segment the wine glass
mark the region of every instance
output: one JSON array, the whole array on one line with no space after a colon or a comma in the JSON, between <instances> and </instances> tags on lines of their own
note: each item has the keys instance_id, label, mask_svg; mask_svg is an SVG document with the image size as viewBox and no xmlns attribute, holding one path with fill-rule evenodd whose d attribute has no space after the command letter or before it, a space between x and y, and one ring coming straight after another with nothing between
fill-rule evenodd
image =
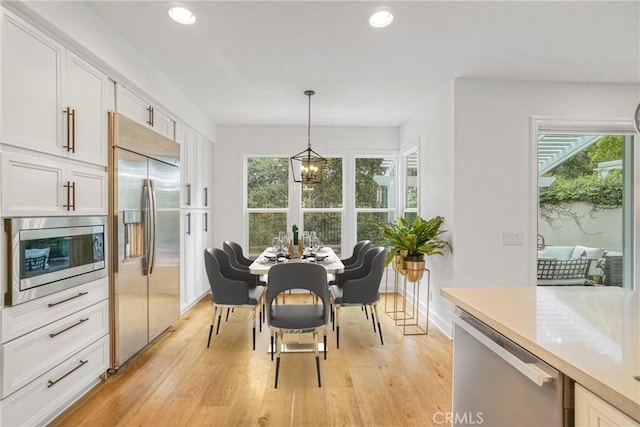
<instances>
[{"instance_id":1,"label":"wine glass","mask_svg":"<svg viewBox=\"0 0 640 427\"><path fill-rule=\"evenodd\" d=\"M303 234L303 238L304 248L305 252L308 252L311 245L310 236L309 232L308 231L304 231Z\"/></svg>"}]
</instances>

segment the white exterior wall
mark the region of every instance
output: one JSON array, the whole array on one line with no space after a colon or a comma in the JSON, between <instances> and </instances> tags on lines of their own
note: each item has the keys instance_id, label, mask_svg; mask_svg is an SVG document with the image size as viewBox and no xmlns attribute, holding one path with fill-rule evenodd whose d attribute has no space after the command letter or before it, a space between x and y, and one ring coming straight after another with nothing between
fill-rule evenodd
<instances>
[{"instance_id":1,"label":"white exterior wall","mask_svg":"<svg viewBox=\"0 0 640 427\"><path fill-rule=\"evenodd\" d=\"M433 98L427 116L418 120L423 123L425 137L421 139L421 216L444 215L454 249L450 260L434 258L430 262L433 268L431 317L450 333L449 311L452 306L439 295L439 288L449 286L534 286L536 249L536 201L532 191L531 178L535 160L531 158L530 121L532 116L601 120L608 119L630 119L638 101L639 85L582 84L464 79L457 79ZM523 246L503 246L502 232L523 233ZM429 173L429 157L425 153L441 156L443 174ZM454 176L443 180L448 170ZM429 198L434 191L437 197ZM447 123L454 123L450 130ZM447 158L450 149L454 153Z\"/></svg>"}]
</instances>

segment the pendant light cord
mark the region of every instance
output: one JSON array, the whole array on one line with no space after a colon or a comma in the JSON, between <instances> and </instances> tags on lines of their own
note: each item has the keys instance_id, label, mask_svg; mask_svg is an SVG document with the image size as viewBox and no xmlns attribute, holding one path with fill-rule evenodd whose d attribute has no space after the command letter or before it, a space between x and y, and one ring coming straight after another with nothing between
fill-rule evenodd
<instances>
[{"instance_id":1,"label":"pendant light cord","mask_svg":"<svg viewBox=\"0 0 640 427\"><path fill-rule=\"evenodd\" d=\"M312 90L307 92L308 96L308 149L311 149L310 136L310 129L311 109L311 95L313 94Z\"/></svg>"}]
</instances>

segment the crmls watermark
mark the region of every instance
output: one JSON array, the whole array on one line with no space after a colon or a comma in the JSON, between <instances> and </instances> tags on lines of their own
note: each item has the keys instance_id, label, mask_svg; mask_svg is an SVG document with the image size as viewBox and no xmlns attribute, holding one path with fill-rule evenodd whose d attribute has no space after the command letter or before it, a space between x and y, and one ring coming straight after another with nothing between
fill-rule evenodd
<instances>
[{"instance_id":1,"label":"crmls watermark","mask_svg":"<svg viewBox=\"0 0 640 427\"><path fill-rule=\"evenodd\" d=\"M449 424L480 425L484 423L483 412L464 412L460 413L456 412L437 412L433 414L432 419L435 424Z\"/></svg>"}]
</instances>

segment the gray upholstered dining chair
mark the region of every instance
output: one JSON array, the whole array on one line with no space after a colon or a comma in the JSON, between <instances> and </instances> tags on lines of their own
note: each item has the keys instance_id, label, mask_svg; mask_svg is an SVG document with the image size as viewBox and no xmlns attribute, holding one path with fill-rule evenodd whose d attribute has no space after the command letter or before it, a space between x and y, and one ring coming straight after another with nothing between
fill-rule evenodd
<instances>
[{"instance_id":1,"label":"gray upholstered dining chair","mask_svg":"<svg viewBox=\"0 0 640 427\"><path fill-rule=\"evenodd\" d=\"M255 285L255 277L248 272L235 269L230 264L228 255L222 250L217 248L207 248L204 252L205 267L212 293L211 299L214 310L207 344L209 348L217 313L217 322L216 335L218 335L221 321L221 315L224 308L247 307L252 309L253 319L253 350L255 350L256 336L256 311L263 299L265 287ZM260 321L260 332L262 329L262 321ZM260 316L264 315L261 310Z\"/></svg>"},{"instance_id":2,"label":"gray upholstered dining chair","mask_svg":"<svg viewBox=\"0 0 640 427\"><path fill-rule=\"evenodd\" d=\"M330 285L337 284L339 280L338 277L348 271L357 269L361 267L364 260L364 256L367 250L371 248L371 242L367 240L360 241L354 246L352 255L348 258L344 259L341 259L341 261L344 266L344 272L336 275L330 275L328 279Z\"/></svg>"},{"instance_id":3,"label":"gray upholstered dining chair","mask_svg":"<svg viewBox=\"0 0 640 427\"><path fill-rule=\"evenodd\" d=\"M363 262L363 257L367 250L371 248L371 240L361 240L354 246L352 255L349 258L343 259L341 261L347 270L348 269L355 268Z\"/></svg>"},{"instance_id":4,"label":"gray upholstered dining chair","mask_svg":"<svg viewBox=\"0 0 640 427\"><path fill-rule=\"evenodd\" d=\"M384 263L386 254L384 247L375 247L368 250L365 256L363 264L360 270L356 271L339 284L330 286L330 290L332 302L332 306L335 311L334 319L336 332L337 348L339 348L339 337L340 329L339 318L340 308L347 306L362 306L360 307L372 306L371 315L374 333L376 332L376 322L382 346L384 344L382 334L380 323L377 311L377 304L379 300L379 287L385 267Z\"/></svg>"},{"instance_id":5,"label":"gray upholstered dining chair","mask_svg":"<svg viewBox=\"0 0 640 427\"><path fill-rule=\"evenodd\" d=\"M249 267L253 262L253 260L244 256L242 248L238 243L228 240L223 242L223 249L228 255L231 266L239 270L249 271ZM265 281L261 280L260 276L254 275L253 279L257 284L262 286L267 285Z\"/></svg>"},{"instance_id":6,"label":"gray upholstered dining chair","mask_svg":"<svg viewBox=\"0 0 640 427\"><path fill-rule=\"evenodd\" d=\"M329 309L330 301L325 268L320 265L309 263L289 263L274 265L269 271L266 295L266 309L267 323L271 331L271 360L277 351L275 379L275 388L277 388L281 354L281 347L278 342L282 343L283 333L312 333L314 338L314 347L318 384L321 388L321 379L317 337L319 330L323 330L324 356L326 360L326 348L327 344L326 335L329 316ZM276 299L279 294L294 289L309 290L317 296L317 303L299 304L275 304Z\"/></svg>"},{"instance_id":7,"label":"gray upholstered dining chair","mask_svg":"<svg viewBox=\"0 0 640 427\"><path fill-rule=\"evenodd\" d=\"M252 264L253 260L244 256L243 251L241 245L237 243L232 241L226 240L223 244L223 248L225 252L229 255L231 263L235 268L248 267Z\"/></svg>"}]
</instances>

